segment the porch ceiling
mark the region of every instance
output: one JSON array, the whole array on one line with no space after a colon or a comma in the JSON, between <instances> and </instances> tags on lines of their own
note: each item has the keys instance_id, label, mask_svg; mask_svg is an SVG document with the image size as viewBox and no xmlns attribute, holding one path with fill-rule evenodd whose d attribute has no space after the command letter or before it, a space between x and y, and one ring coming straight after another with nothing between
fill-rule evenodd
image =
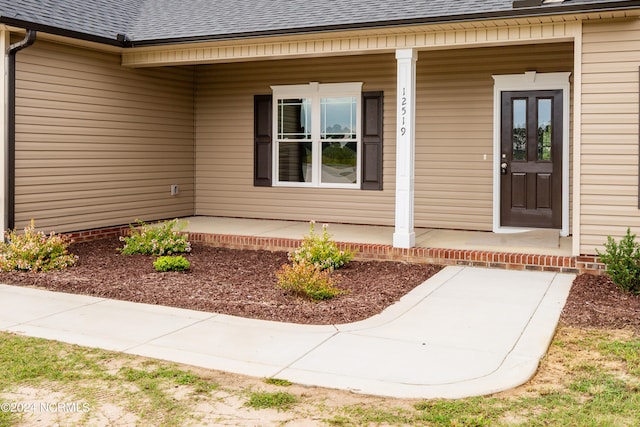
<instances>
[{"instance_id":1,"label":"porch ceiling","mask_svg":"<svg viewBox=\"0 0 640 427\"><path fill-rule=\"evenodd\" d=\"M142 67L201 64L342 55L388 53L400 48L415 48L420 50L473 47L519 43L554 42L572 40L580 31L582 20L621 19L637 17L640 11L632 10L623 11L494 20L411 26L371 30L345 31L338 33L332 33L211 42L155 47L130 48L122 53L122 65L130 67Z\"/></svg>"}]
</instances>

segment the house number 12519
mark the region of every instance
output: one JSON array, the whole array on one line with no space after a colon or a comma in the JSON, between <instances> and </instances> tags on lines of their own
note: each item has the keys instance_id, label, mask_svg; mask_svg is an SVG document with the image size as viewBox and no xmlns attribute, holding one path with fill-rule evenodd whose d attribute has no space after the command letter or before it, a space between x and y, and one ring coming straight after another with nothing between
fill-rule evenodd
<instances>
[{"instance_id":1,"label":"house number 12519","mask_svg":"<svg viewBox=\"0 0 640 427\"><path fill-rule=\"evenodd\" d=\"M402 125L400 129L402 137L406 134L406 125L407 105L406 88L402 88L401 109L401 117Z\"/></svg>"}]
</instances>

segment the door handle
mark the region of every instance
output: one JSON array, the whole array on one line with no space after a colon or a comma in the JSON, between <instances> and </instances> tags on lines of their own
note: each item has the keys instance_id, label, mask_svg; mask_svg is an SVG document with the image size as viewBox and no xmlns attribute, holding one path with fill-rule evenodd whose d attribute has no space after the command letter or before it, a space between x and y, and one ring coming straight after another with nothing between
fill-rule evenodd
<instances>
[{"instance_id":1,"label":"door handle","mask_svg":"<svg viewBox=\"0 0 640 427\"><path fill-rule=\"evenodd\" d=\"M502 175L506 175L507 174L508 164L507 162L502 162L500 166Z\"/></svg>"}]
</instances>

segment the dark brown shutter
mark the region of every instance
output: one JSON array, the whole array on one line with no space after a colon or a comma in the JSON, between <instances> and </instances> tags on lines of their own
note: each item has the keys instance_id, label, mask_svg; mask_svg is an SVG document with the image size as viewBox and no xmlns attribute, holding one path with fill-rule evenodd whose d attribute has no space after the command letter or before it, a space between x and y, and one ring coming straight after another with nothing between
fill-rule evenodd
<instances>
[{"instance_id":1,"label":"dark brown shutter","mask_svg":"<svg viewBox=\"0 0 640 427\"><path fill-rule=\"evenodd\" d=\"M272 95L254 95L254 186L272 186L272 129L273 125L272 118Z\"/></svg>"},{"instance_id":2,"label":"dark brown shutter","mask_svg":"<svg viewBox=\"0 0 640 427\"><path fill-rule=\"evenodd\" d=\"M362 97L362 171L361 188L364 190L382 190L383 186L382 180L383 174L382 164L383 156L383 92L363 92Z\"/></svg>"}]
</instances>

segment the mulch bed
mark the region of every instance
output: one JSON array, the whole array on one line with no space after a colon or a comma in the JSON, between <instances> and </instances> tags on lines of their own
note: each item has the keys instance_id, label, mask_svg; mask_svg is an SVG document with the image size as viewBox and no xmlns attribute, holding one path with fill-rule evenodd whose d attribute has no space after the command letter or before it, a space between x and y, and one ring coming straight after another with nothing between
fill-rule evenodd
<instances>
[{"instance_id":1,"label":"mulch bed","mask_svg":"<svg viewBox=\"0 0 640 427\"><path fill-rule=\"evenodd\" d=\"M194 243L192 253L185 255L191 262L191 269L184 273L157 273L152 266L153 257L137 255L129 256L121 255L116 249L123 245L115 238L70 245L70 251L80 257L77 265L66 270L44 273L0 272L0 283L39 287L57 291L206 311L260 319L306 324L338 324L358 321L377 314L440 270L440 266L383 261L353 261L344 268L333 273L338 282L338 286L348 292L331 300L315 302L288 294L276 286L275 272L288 261L285 252L254 251L216 248ZM561 324L583 328L629 328L640 334L640 296L624 293L614 285L608 277L583 274L576 278L561 317Z\"/></svg>"},{"instance_id":2,"label":"mulch bed","mask_svg":"<svg viewBox=\"0 0 640 427\"><path fill-rule=\"evenodd\" d=\"M121 255L116 249L124 244L114 238L70 245L69 251L80 258L75 266L66 270L43 273L25 272L0 272L0 283L39 287L51 290L220 313L260 319L307 324L339 324L362 320L380 312L440 270L439 266L393 262L369 262L353 261L343 268L334 272L338 287L348 292L331 300L316 302L287 294L277 286L276 271L288 261L286 252L236 250L193 244L191 253L184 255L191 263L191 269L185 273L171 272L159 273L152 267L153 257L138 255Z\"/></svg>"},{"instance_id":3,"label":"mulch bed","mask_svg":"<svg viewBox=\"0 0 640 427\"><path fill-rule=\"evenodd\" d=\"M566 304L562 313L561 322L566 325L585 328L622 329L632 329L636 334L640 334L640 295L624 292L605 275L582 274L575 279Z\"/></svg>"}]
</instances>

